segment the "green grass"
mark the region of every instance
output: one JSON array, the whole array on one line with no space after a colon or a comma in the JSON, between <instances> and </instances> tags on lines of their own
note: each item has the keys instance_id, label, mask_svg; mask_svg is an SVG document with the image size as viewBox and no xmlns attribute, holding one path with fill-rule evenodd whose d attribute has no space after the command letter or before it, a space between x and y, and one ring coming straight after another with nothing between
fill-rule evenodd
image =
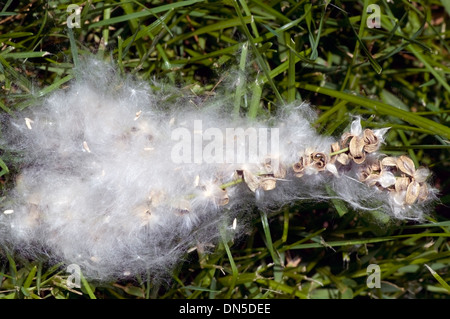
<instances>
[{"instance_id":1,"label":"green grass","mask_svg":"<svg viewBox=\"0 0 450 319\"><path fill-rule=\"evenodd\" d=\"M68 288L66 279L70 275L61 267L2 253L0 261L0 298L190 298L449 298L450 228L448 208L450 204L449 183L450 98L449 1L369 1L235 0L215 1L98 1L87 1L8 1L0 10L0 111L10 113L31 106L36 96L45 96L68 85L74 76L72 69L78 62L78 55L92 52L100 57L114 60L123 73L134 73L143 79L164 78L176 85L189 86L199 95L223 89L231 70L239 71L246 84L229 93L236 113L253 118L263 116L298 99L306 100L317 106L319 117L315 124L319 133L331 135L339 135L351 121L349 114L362 116L366 127L391 127L383 151L389 154L407 154L416 162L430 167L434 173L434 182L439 188L441 201L424 224L388 221L383 213L361 214L336 201L325 203L295 203L270 216L256 211L251 232L237 242L227 241L226 236L211 255L193 251L187 256L189 261L176 269L170 282L156 284L139 277L132 281L103 284L89 283L83 278L81 288ZM16 168L12 159L2 156L0 160L1 191L13 183ZM65 25L68 14L66 8L71 3L83 5L81 16L82 27L68 30ZM367 6L377 2L381 12L381 28L366 28ZM381 288L367 288L366 281L368 264L379 264L381 272Z\"/></svg>"}]
</instances>

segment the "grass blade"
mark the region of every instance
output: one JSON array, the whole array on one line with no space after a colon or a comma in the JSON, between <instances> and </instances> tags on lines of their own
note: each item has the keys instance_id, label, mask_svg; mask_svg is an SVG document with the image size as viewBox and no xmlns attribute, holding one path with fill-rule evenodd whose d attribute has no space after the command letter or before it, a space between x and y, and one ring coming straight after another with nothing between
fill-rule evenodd
<instances>
[{"instance_id":1,"label":"grass blade","mask_svg":"<svg viewBox=\"0 0 450 319\"><path fill-rule=\"evenodd\" d=\"M271 77L270 76L270 72L266 62L263 58L259 52L253 39L248 29L239 7L236 0L233 0L233 4L240 20L241 21L241 25L246 35L248 40L252 47L252 52L256 55L259 65L263 71L279 102L279 103L284 104L284 100L281 96Z\"/></svg>"},{"instance_id":2,"label":"grass blade","mask_svg":"<svg viewBox=\"0 0 450 319\"><path fill-rule=\"evenodd\" d=\"M82 283L84 288L88 294L91 300L92 299L97 299L92 290L88 282L84 276L80 273L81 281Z\"/></svg>"},{"instance_id":3,"label":"grass blade","mask_svg":"<svg viewBox=\"0 0 450 319\"><path fill-rule=\"evenodd\" d=\"M227 255L232 271L232 276L230 285L228 289L227 297L230 298L234 288L236 284L238 274L238 270L234 261L230 248L226 239L224 233L222 233L222 244L224 245Z\"/></svg>"},{"instance_id":4,"label":"grass blade","mask_svg":"<svg viewBox=\"0 0 450 319\"><path fill-rule=\"evenodd\" d=\"M238 83L236 89L234 103L234 113L235 115L239 115L241 102L242 98L245 93L245 85L246 83L244 73L245 75L246 64L248 52L248 42L246 42L242 45L241 54L239 68L239 72L240 72L238 76L239 78Z\"/></svg>"},{"instance_id":5,"label":"grass blade","mask_svg":"<svg viewBox=\"0 0 450 319\"><path fill-rule=\"evenodd\" d=\"M433 276L441 285L444 288L450 293L450 285L446 283L444 279L435 271L429 266L426 263L425 265L430 272Z\"/></svg>"},{"instance_id":6,"label":"grass blade","mask_svg":"<svg viewBox=\"0 0 450 319\"><path fill-rule=\"evenodd\" d=\"M19 59L37 58L41 58L50 54L51 53L47 52L43 51L44 52L17 52L7 53L3 55L4 58Z\"/></svg>"},{"instance_id":7,"label":"grass blade","mask_svg":"<svg viewBox=\"0 0 450 319\"><path fill-rule=\"evenodd\" d=\"M381 114L390 115L403 120L409 123L430 131L445 138L450 139L450 128L448 127L413 113L402 110L390 105L364 97L359 96L337 91L329 88L315 86L310 84L300 83L299 87L309 91L311 91L348 101L357 105L363 106Z\"/></svg>"},{"instance_id":8,"label":"grass blade","mask_svg":"<svg viewBox=\"0 0 450 319\"><path fill-rule=\"evenodd\" d=\"M78 49L74 36L72 28L67 28L67 32L69 37L70 42L71 50L73 61L74 66L76 69L79 65L78 53Z\"/></svg>"},{"instance_id":9,"label":"grass blade","mask_svg":"<svg viewBox=\"0 0 450 319\"><path fill-rule=\"evenodd\" d=\"M88 29L94 29L92 28L102 27L126 21L135 21L140 18L147 17L159 13L182 7L189 6L197 3L204 2L204 0L189 0L185 1L177 2L160 6L150 9L146 8L145 10L108 19L102 20L93 24L89 25Z\"/></svg>"}]
</instances>

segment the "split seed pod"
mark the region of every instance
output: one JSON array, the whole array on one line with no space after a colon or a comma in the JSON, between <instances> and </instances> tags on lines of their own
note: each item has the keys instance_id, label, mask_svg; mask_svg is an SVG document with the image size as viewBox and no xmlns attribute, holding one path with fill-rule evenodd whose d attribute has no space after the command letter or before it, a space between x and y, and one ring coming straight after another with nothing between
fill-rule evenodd
<instances>
[{"instance_id":1,"label":"split seed pod","mask_svg":"<svg viewBox=\"0 0 450 319\"><path fill-rule=\"evenodd\" d=\"M229 202L229 198L227 190L221 188L215 184L213 184L208 186L207 190L208 192L212 197L216 205L220 206L224 206L228 204Z\"/></svg>"},{"instance_id":2,"label":"split seed pod","mask_svg":"<svg viewBox=\"0 0 450 319\"><path fill-rule=\"evenodd\" d=\"M365 156L364 148L365 144L363 138L357 137L359 136L354 136L350 141L349 148L350 154L356 164L362 164L365 160L366 154Z\"/></svg>"},{"instance_id":3,"label":"split seed pod","mask_svg":"<svg viewBox=\"0 0 450 319\"><path fill-rule=\"evenodd\" d=\"M415 171L415 167L414 163L409 157L402 155L397 160L397 167L404 173L410 176L413 176Z\"/></svg>"},{"instance_id":4,"label":"split seed pod","mask_svg":"<svg viewBox=\"0 0 450 319\"><path fill-rule=\"evenodd\" d=\"M259 181L258 177L254 175L254 174L247 170L236 170L237 175L242 177L244 181L248 187L252 192L255 192L259 187Z\"/></svg>"},{"instance_id":5,"label":"split seed pod","mask_svg":"<svg viewBox=\"0 0 450 319\"><path fill-rule=\"evenodd\" d=\"M294 164L293 167L292 167L296 177L300 178L301 177L304 175L305 167L303 159L303 157L301 157L299 161Z\"/></svg>"},{"instance_id":6,"label":"split seed pod","mask_svg":"<svg viewBox=\"0 0 450 319\"><path fill-rule=\"evenodd\" d=\"M397 162L396 158L392 157L386 157L381 160L381 169L383 170L390 167L395 167L397 166Z\"/></svg>"},{"instance_id":7,"label":"split seed pod","mask_svg":"<svg viewBox=\"0 0 450 319\"><path fill-rule=\"evenodd\" d=\"M395 191L399 193L399 192L407 190L408 186L410 183L410 178L408 177L399 177L396 179L395 186Z\"/></svg>"},{"instance_id":8,"label":"split seed pod","mask_svg":"<svg viewBox=\"0 0 450 319\"><path fill-rule=\"evenodd\" d=\"M274 157L270 156L267 156L264 160L263 165L265 170L268 174L272 174L274 178L285 178L286 174L286 168L279 160L279 159L274 160Z\"/></svg>"},{"instance_id":9,"label":"split seed pod","mask_svg":"<svg viewBox=\"0 0 450 319\"><path fill-rule=\"evenodd\" d=\"M269 177L265 177L260 180L260 187L264 190L266 191L274 189L276 186L276 179L274 178Z\"/></svg>"},{"instance_id":10,"label":"split seed pod","mask_svg":"<svg viewBox=\"0 0 450 319\"><path fill-rule=\"evenodd\" d=\"M328 162L328 156L325 154L321 152L314 152L311 156L312 161L313 165L318 171L322 171L325 170L325 167Z\"/></svg>"},{"instance_id":11,"label":"split seed pod","mask_svg":"<svg viewBox=\"0 0 450 319\"><path fill-rule=\"evenodd\" d=\"M429 196L429 192L427 184L422 184L419 191L418 200L423 202L423 201L427 200Z\"/></svg>"},{"instance_id":12,"label":"split seed pod","mask_svg":"<svg viewBox=\"0 0 450 319\"><path fill-rule=\"evenodd\" d=\"M405 202L407 203L405 204L412 205L416 201L419 196L420 190L421 187L417 181L412 181L407 188Z\"/></svg>"},{"instance_id":13,"label":"split seed pod","mask_svg":"<svg viewBox=\"0 0 450 319\"><path fill-rule=\"evenodd\" d=\"M364 130L363 139L365 144L364 149L367 153L372 153L378 150L379 146L379 141L378 137L374 134L372 130L368 129L366 129Z\"/></svg>"}]
</instances>

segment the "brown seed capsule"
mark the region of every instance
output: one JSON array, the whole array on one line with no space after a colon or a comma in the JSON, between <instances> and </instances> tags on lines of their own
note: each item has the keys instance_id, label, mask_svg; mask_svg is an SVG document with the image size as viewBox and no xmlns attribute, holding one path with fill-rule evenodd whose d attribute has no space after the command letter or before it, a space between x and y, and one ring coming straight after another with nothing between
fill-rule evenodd
<instances>
[{"instance_id":1,"label":"brown seed capsule","mask_svg":"<svg viewBox=\"0 0 450 319\"><path fill-rule=\"evenodd\" d=\"M316 152L312 154L312 160L315 162L323 161L325 157L324 153Z\"/></svg>"},{"instance_id":2,"label":"brown seed capsule","mask_svg":"<svg viewBox=\"0 0 450 319\"><path fill-rule=\"evenodd\" d=\"M349 132L345 132L342 136L341 138L341 142L342 148L347 148L349 146L349 142L348 142L351 138L355 137L355 135Z\"/></svg>"},{"instance_id":3,"label":"brown seed capsule","mask_svg":"<svg viewBox=\"0 0 450 319\"><path fill-rule=\"evenodd\" d=\"M323 171L328 161L326 154L319 152L314 152L311 156L314 167L319 171Z\"/></svg>"},{"instance_id":4,"label":"brown seed capsule","mask_svg":"<svg viewBox=\"0 0 450 319\"><path fill-rule=\"evenodd\" d=\"M404 191L407 190L408 186L410 183L410 178L408 177L399 177L396 179L395 186L395 191L398 192Z\"/></svg>"},{"instance_id":5,"label":"brown seed capsule","mask_svg":"<svg viewBox=\"0 0 450 319\"><path fill-rule=\"evenodd\" d=\"M276 180L275 178L265 177L267 178L262 178L260 182L260 187L264 190L266 191L274 189L276 186Z\"/></svg>"},{"instance_id":6,"label":"brown seed capsule","mask_svg":"<svg viewBox=\"0 0 450 319\"><path fill-rule=\"evenodd\" d=\"M332 144L331 143L330 152L331 153L335 153L341 150L339 143L340 142L336 142ZM341 154L337 154L330 157L329 163L331 163L333 164L338 160L339 156L343 154L342 152Z\"/></svg>"},{"instance_id":7,"label":"brown seed capsule","mask_svg":"<svg viewBox=\"0 0 450 319\"><path fill-rule=\"evenodd\" d=\"M375 174L371 174L369 175L364 179L360 181L362 181L368 185L368 186L372 186L376 185L379 179L379 175Z\"/></svg>"},{"instance_id":8,"label":"brown seed capsule","mask_svg":"<svg viewBox=\"0 0 450 319\"><path fill-rule=\"evenodd\" d=\"M303 166L304 167L306 168L308 166L312 163L312 161L311 157L312 153L305 153L305 155L300 157L299 161Z\"/></svg>"},{"instance_id":9,"label":"brown seed capsule","mask_svg":"<svg viewBox=\"0 0 450 319\"><path fill-rule=\"evenodd\" d=\"M338 154L337 159L337 161L343 165L348 165L350 161L350 157L345 153L340 153L342 154Z\"/></svg>"},{"instance_id":10,"label":"brown seed capsule","mask_svg":"<svg viewBox=\"0 0 450 319\"><path fill-rule=\"evenodd\" d=\"M365 155L364 148L365 144L363 139L357 136L354 136L350 141L349 148L350 154L356 164L360 164L364 162L365 160Z\"/></svg>"},{"instance_id":11,"label":"brown seed capsule","mask_svg":"<svg viewBox=\"0 0 450 319\"><path fill-rule=\"evenodd\" d=\"M396 167L397 165L397 159L393 157L386 157L381 160L381 169L383 170L389 167Z\"/></svg>"},{"instance_id":12,"label":"brown seed capsule","mask_svg":"<svg viewBox=\"0 0 450 319\"><path fill-rule=\"evenodd\" d=\"M263 163L264 169L265 169L267 173L272 173L272 158L270 156L266 156L263 161Z\"/></svg>"},{"instance_id":13,"label":"brown seed capsule","mask_svg":"<svg viewBox=\"0 0 450 319\"><path fill-rule=\"evenodd\" d=\"M304 173L305 168L303 164L303 160L304 159L300 158L300 161L294 164L293 167L294 172L296 177L301 177L305 174Z\"/></svg>"},{"instance_id":14,"label":"brown seed capsule","mask_svg":"<svg viewBox=\"0 0 450 319\"><path fill-rule=\"evenodd\" d=\"M228 204L229 202L229 197L226 189L221 189L218 185L214 184L210 184L206 186L200 186L204 189L205 193L204 193L206 197L208 197L212 198L212 199L216 205L220 206L224 206Z\"/></svg>"},{"instance_id":15,"label":"brown seed capsule","mask_svg":"<svg viewBox=\"0 0 450 319\"><path fill-rule=\"evenodd\" d=\"M420 191L420 186L418 182L414 181L409 184L409 185L406 192L406 198L405 200L406 204L411 205L416 201L419 195Z\"/></svg>"},{"instance_id":16,"label":"brown seed capsule","mask_svg":"<svg viewBox=\"0 0 450 319\"><path fill-rule=\"evenodd\" d=\"M381 167L380 163L377 159L376 161L372 162L370 165L371 170L374 171L380 171Z\"/></svg>"},{"instance_id":17,"label":"brown seed capsule","mask_svg":"<svg viewBox=\"0 0 450 319\"><path fill-rule=\"evenodd\" d=\"M341 149L339 143L340 142L336 142L332 144L331 145L331 153L333 153L337 152Z\"/></svg>"},{"instance_id":18,"label":"brown seed capsule","mask_svg":"<svg viewBox=\"0 0 450 319\"><path fill-rule=\"evenodd\" d=\"M418 197L418 200L423 202L427 200L429 196L429 192L427 184L423 183L424 184L421 184Z\"/></svg>"},{"instance_id":19,"label":"brown seed capsule","mask_svg":"<svg viewBox=\"0 0 450 319\"><path fill-rule=\"evenodd\" d=\"M263 165L265 170L268 174L272 174L274 178L285 178L286 174L286 168L279 160L272 157L273 156L268 156L264 159L264 163Z\"/></svg>"},{"instance_id":20,"label":"brown seed capsule","mask_svg":"<svg viewBox=\"0 0 450 319\"><path fill-rule=\"evenodd\" d=\"M379 147L379 141L377 136L375 135L374 135L373 131L369 129L365 129L363 135L363 139L365 144L364 149L367 153L371 153L377 151Z\"/></svg>"},{"instance_id":21,"label":"brown seed capsule","mask_svg":"<svg viewBox=\"0 0 450 319\"><path fill-rule=\"evenodd\" d=\"M397 167L404 173L410 176L413 176L415 171L415 167L414 163L409 157L402 155L397 160Z\"/></svg>"},{"instance_id":22,"label":"brown seed capsule","mask_svg":"<svg viewBox=\"0 0 450 319\"><path fill-rule=\"evenodd\" d=\"M260 185L260 183L259 178L249 171L245 170L243 170L243 177L244 181L248 187L252 192L255 192L256 190Z\"/></svg>"},{"instance_id":23,"label":"brown seed capsule","mask_svg":"<svg viewBox=\"0 0 450 319\"><path fill-rule=\"evenodd\" d=\"M274 172L274 177L277 178L281 178L281 179L286 177L286 175L287 171L285 165L284 166L281 162L278 166L278 167Z\"/></svg>"},{"instance_id":24,"label":"brown seed capsule","mask_svg":"<svg viewBox=\"0 0 450 319\"><path fill-rule=\"evenodd\" d=\"M428 169L423 167L419 167L414 173L413 177L417 182L421 183L425 182L429 175L430 174Z\"/></svg>"},{"instance_id":25,"label":"brown seed capsule","mask_svg":"<svg viewBox=\"0 0 450 319\"><path fill-rule=\"evenodd\" d=\"M366 165L361 167L359 175L359 179L360 181L364 181L371 173L372 175L372 169L368 166Z\"/></svg>"},{"instance_id":26,"label":"brown seed capsule","mask_svg":"<svg viewBox=\"0 0 450 319\"><path fill-rule=\"evenodd\" d=\"M226 190L222 189L218 193L214 198L215 202L218 206L224 206L228 204L229 202L229 197Z\"/></svg>"}]
</instances>

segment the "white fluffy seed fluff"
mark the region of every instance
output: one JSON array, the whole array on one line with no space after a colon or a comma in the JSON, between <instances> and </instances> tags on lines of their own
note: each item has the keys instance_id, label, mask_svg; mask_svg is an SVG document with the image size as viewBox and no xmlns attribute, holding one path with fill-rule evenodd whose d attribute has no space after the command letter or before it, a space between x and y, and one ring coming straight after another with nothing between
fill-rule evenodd
<instances>
[{"instance_id":1,"label":"white fluffy seed fluff","mask_svg":"<svg viewBox=\"0 0 450 319\"><path fill-rule=\"evenodd\" d=\"M306 103L294 103L272 118L259 121L237 118L229 112L233 98L219 94L202 99L155 81L152 86L140 81L120 77L112 65L88 58L77 71L78 76L67 89L62 89L21 112L2 119L2 148L22 160L15 185L2 203L0 218L0 245L34 259L44 256L54 262L78 264L86 277L103 281L149 272L156 278L164 275L180 262L190 249L217 243L222 229L230 236L240 235L255 206L262 210L269 211L302 199L315 200L339 198L360 211L382 211L396 219L422 219L428 201L406 205L393 199L389 192L367 186L358 179L358 165L350 164L343 170L329 164L325 173L307 170L302 178L295 177L290 168L306 150L330 154L330 145L338 139L319 135L311 126L316 114ZM240 183L236 172L252 172L257 176L264 159L260 157L251 163L178 163L173 160L172 152L179 141L172 138L175 128L187 128L193 139L192 159L195 152L195 138L200 138L203 148L211 142L204 137L206 128L215 128L225 132L227 128L269 128L279 128L279 151L274 154L287 169L285 176L266 181L277 187L251 189L250 185ZM353 134L360 134L360 125L357 119L352 126ZM234 151L234 143L232 149L224 145L223 152ZM381 141L384 130L376 131ZM202 125L200 131L195 125L199 120ZM376 152L369 155L372 159L380 155ZM244 175L245 182L249 183L250 175ZM380 182L389 184L389 178ZM429 186L430 195L435 191Z\"/></svg>"}]
</instances>

